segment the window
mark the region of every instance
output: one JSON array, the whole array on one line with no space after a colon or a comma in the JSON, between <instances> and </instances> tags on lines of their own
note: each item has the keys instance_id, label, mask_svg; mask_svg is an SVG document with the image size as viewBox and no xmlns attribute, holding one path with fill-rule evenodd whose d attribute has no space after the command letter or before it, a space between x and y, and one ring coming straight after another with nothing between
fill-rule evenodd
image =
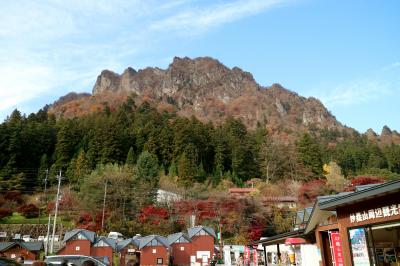
<instances>
[{"instance_id":1,"label":"window","mask_svg":"<svg viewBox=\"0 0 400 266\"><path fill-rule=\"evenodd\" d=\"M163 258L157 258L157 265L162 265L163 263Z\"/></svg>"},{"instance_id":2,"label":"window","mask_svg":"<svg viewBox=\"0 0 400 266\"><path fill-rule=\"evenodd\" d=\"M179 248L181 249L179 250L184 251L184 247L183 246Z\"/></svg>"},{"instance_id":3,"label":"window","mask_svg":"<svg viewBox=\"0 0 400 266\"><path fill-rule=\"evenodd\" d=\"M154 255L156 253L156 249L153 249L152 252Z\"/></svg>"},{"instance_id":4,"label":"window","mask_svg":"<svg viewBox=\"0 0 400 266\"><path fill-rule=\"evenodd\" d=\"M80 249L80 246L76 246L75 249L77 251L81 250Z\"/></svg>"}]
</instances>

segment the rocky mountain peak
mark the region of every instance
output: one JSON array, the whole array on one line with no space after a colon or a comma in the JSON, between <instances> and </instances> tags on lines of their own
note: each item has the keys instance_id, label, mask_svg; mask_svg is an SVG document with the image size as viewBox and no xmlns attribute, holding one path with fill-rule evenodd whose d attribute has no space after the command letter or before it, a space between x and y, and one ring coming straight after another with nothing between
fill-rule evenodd
<instances>
[{"instance_id":1,"label":"rocky mountain peak","mask_svg":"<svg viewBox=\"0 0 400 266\"><path fill-rule=\"evenodd\" d=\"M120 75L112 71L108 70L103 70L99 76L98 76L95 84L93 89L93 93L101 93L109 91L115 91L119 88L120 80L121 79Z\"/></svg>"},{"instance_id":2,"label":"rocky mountain peak","mask_svg":"<svg viewBox=\"0 0 400 266\"><path fill-rule=\"evenodd\" d=\"M268 87L260 86L254 79L251 73L245 71L238 67L229 68L217 60L210 57L200 57L192 59L188 57L175 57L166 69L152 67L136 70L128 67L121 75L106 69L100 73L93 88L93 96L86 103L82 101L69 105L76 109L81 108L83 110L64 111L70 107L59 108L54 106L53 111L73 114L80 113L87 113L87 106L96 105L98 110L106 102L116 105L128 95L133 93L137 95L136 100L140 102L146 101L163 110L173 111L182 116L195 116L200 120L221 123L228 117L240 118L249 128L254 128L258 125L264 125L274 131L281 131L284 127L287 132L299 132L310 127L349 130L335 119L319 100L311 97L307 98L300 96L296 93L286 89L282 85L275 83Z\"/></svg>"},{"instance_id":3,"label":"rocky mountain peak","mask_svg":"<svg viewBox=\"0 0 400 266\"><path fill-rule=\"evenodd\" d=\"M384 125L381 132L381 136L392 135L392 131L389 127L385 125L385 127Z\"/></svg>"}]
</instances>

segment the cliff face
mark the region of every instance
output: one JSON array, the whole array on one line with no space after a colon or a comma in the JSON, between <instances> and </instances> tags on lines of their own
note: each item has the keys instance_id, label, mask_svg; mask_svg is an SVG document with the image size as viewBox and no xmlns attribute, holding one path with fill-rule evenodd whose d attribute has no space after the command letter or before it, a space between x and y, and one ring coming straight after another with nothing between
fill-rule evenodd
<instances>
[{"instance_id":1,"label":"cliff face","mask_svg":"<svg viewBox=\"0 0 400 266\"><path fill-rule=\"evenodd\" d=\"M148 68L137 71L131 68L126 69L121 75L105 70L99 75L93 89L93 95L97 95L105 92L128 93L136 93L137 95L150 94L157 98L171 97L178 100L177 102L179 107L185 106L185 100L192 102L198 101L207 96L218 99L226 103L239 96L247 92L255 92L259 90L259 86L254 80L251 74L243 71L238 68L229 69L216 60L206 57L192 60L188 58L178 58L176 57L167 69L163 70L158 68Z\"/></svg>"},{"instance_id":2,"label":"cliff face","mask_svg":"<svg viewBox=\"0 0 400 266\"><path fill-rule=\"evenodd\" d=\"M204 121L221 122L230 116L241 119L249 128L253 128L258 124L265 124L273 130L279 130L283 128L290 130L306 129L310 127L337 129L341 130L346 129L327 110L320 101L314 98L305 98L284 88L277 83L269 87L263 87L258 84L250 73L244 71L237 67L230 69L214 59L206 57L192 59L175 57L167 69L147 68L137 71L131 68L126 69L121 75L105 69L97 78L91 99L94 104L99 99L113 101L114 97L123 95L136 94L138 101L150 101L160 108L177 111L179 115L188 116L193 115Z\"/></svg>"},{"instance_id":3,"label":"cliff face","mask_svg":"<svg viewBox=\"0 0 400 266\"><path fill-rule=\"evenodd\" d=\"M102 109L105 102L113 108L119 105L128 95L135 94L137 102L147 101L162 110L174 111L183 116L195 116L201 120L219 123L231 116L239 118L250 128L254 128L259 124L264 125L274 132L284 132L288 134L312 128L325 128L343 130L350 130L337 121L334 116L330 114L320 101L314 98L306 98L288 90L277 84L267 87L260 86L249 72L244 71L237 67L230 69L214 59L206 57L192 59L176 57L166 70L150 67L137 71L131 68L126 69L121 75L108 70L101 71L93 88L92 96L83 96L61 104L55 103L50 111L59 116L71 117L88 113Z\"/></svg>"}]
</instances>

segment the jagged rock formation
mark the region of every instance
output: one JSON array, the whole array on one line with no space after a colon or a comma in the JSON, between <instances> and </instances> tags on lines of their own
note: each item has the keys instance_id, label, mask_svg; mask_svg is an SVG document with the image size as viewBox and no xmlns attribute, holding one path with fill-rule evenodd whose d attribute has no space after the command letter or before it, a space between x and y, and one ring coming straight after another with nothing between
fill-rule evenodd
<instances>
[{"instance_id":1,"label":"jagged rock formation","mask_svg":"<svg viewBox=\"0 0 400 266\"><path fill-rule=\"evenodd\" d=\"M121 75L108 70L102 71L95 83L92 96L79 97L68 102L55 103L51 110L58 116L63 115L69 117L102 109L104 102L112 106L117 105L128 95L133 94L137 95L136 100L140 102L149 101L160 109L175 111L180 115L187 116L193 115L204 121L221 122L230 116L241 119L250 128L254 128L258 124L265 125L273 131L295 131L313 128L326 128L342 130L346 129L328 111L319 100L312 98L304 98L276 83L269 87L263 87L258 84L250 73L244 71L237 67L228 68L215 59L204 57L194 59L176 57L166 70L150 67L137 71L131 68L126 69Z\"/></svg>"},{"instance_id":2,"label":"jagged rock formation","mask_svg":"<svg viewBox=\"0 0 400 266\"><path fill-rule=\"evenodd\" d=\"M393 130L393 131L387 126L385 125L382 129L379 139L380 143L387 145L395 144L399 144L400 142L400 135L397 131Z\"/></svg>"}]
</instances>

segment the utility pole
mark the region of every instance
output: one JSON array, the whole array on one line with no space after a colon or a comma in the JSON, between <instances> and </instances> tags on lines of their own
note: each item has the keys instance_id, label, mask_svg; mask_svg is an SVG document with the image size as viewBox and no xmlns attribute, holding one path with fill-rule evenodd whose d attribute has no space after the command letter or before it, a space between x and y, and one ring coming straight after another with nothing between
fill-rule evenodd
<instances>
[{"instance_id":1,"label":"utility pole","mask_svg":"<svg viewBox=\"0 0 400 266\"><path fill-rule=\"evenodd\" d=\"M57 217L59 204L60 184L61 186L61 169L58 178L58 182L57 195L55 209L55 213L53 225L52 238L51 240L50 253L53 253L54 241L55 232L56 228Z\"/></svg>"},{"instance_id":2,"label":"utility pole","mask_svg":"<svg viewBox=\"0 0 400 266\"><path fill-rule=\"evenodd\" d=\"M223 260L224 260L223 251L222 233L221 211L219 209L219 251L220 259Z\"/></svg>"},{"instance_id":3,"label":"utility pole","mask_svg":"<svg viewBox=\"0 0 400 266\"><path fill-rule=\"evenodd\" d=\"M45 178L45 183L44 192L44 196L46 204L47 204L47 194L46 196L47 188L47 182L49 170L47 168L45 172L46 173Z\"/></svg>"},{"instance_id":4,"label":"utility pole","mask_svg":"<svg viewBox=\"0 0 400 266\"><path fill-rule=\"evenodd\" d=\"M101 227L102 231L104 227L104 223L105 209L106 202L107 190L107 183L108 183L106 179L105 183L104 192L103 203L102 218L102 222Z\"/></svg>"},{"instance_id":5,"label":"utility pole","mask_svg":"<svg viewBox=\"0 0 400 266\"><path fill-rule=\"evenodd\" d=\"M46 169L46 175L44 179L44 188L43 197L46 204L47 205L46 195L47 183L47 176L49 172L49 169ZM40 218L40 207L42 206L39 206L39 210L38 223L38 234L39 236L39 232ZM39 204L42 205L42 200L39 196Z\"/></svg>"},{"instance_id":6,"label":"utility pole","mask_svg":"<svg viewBox=\"0 0 400 266\"><path fill-rule=\"evenodd\" d=\"M50 212L49 211L49 216L48 220L47 231L46 237L44 243L45 255L46 257L48 252L49 236L50 230L51 216ZM44 198L46 206L47 206L48 203L47 198L47 193L46 195L47 189L47 184L48 174L49 172L47 168L45 172L46 173L45 178L44 194Z\"/></svg>"},{"instance_id":7,"label":"utility pole","mask_svg":"<svg viewBox=\"0 0 400 266\"><path fill-rule=\"evenodd\" d=\"M45 240L45 244L44 242L45 246L44 245L45 252L45 256L49 255L48 254L49 238L50 231L51 221L51 215L49 212L48 223L47 228L47 232Z\"/></svg>"}]
</instances>

